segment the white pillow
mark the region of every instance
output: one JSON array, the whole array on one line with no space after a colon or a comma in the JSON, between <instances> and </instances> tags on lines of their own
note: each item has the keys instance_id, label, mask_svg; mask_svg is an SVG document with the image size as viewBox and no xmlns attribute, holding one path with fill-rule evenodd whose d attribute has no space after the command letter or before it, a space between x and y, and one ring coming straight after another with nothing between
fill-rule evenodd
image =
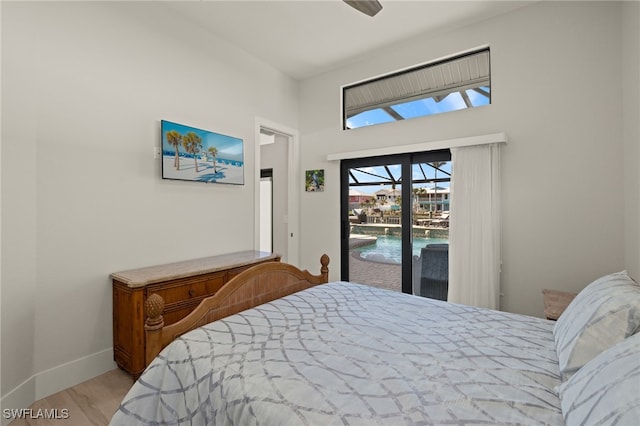
<instances>
[{"instance_id":1,"label":"white pillow","mask_svg":"<svg viewBox=\"0 0 640 426\"><path fill-rule=\"evenodd\" d=\"M633 334L640 329L640 287L627 275L626 271L605 275L591 283L580 292L558 319L553 330L556 349L559 361L560 370L563 380L568 379L581 367L600 353Z\"/></svg>"},{"instance_id":2,"label":"white pillow","mask_svg":"<svg viewBox=\"0 0 640 426\"><path fill-rule=\"evenodd\" d=\"M637 425L640 419L640 333L628 338L600 354L586 364L567 381L557 387L566 426L579 425L613 425Z\"/></svg>"}]
</instances>

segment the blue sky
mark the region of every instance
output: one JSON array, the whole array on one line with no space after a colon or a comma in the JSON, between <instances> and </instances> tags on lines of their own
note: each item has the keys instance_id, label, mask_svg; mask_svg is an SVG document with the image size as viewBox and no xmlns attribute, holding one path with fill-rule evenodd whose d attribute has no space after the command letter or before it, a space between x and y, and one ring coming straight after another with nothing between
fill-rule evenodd
<instances>
[{"instance_id":1,"label":"blue sky","mask_svg":"<svg viewBox=\"0 0 640 426\"><path fill-rule=\"evenodd\" d=\"M452 92L438 103L432 98L421 99L392 106L393 109L406 119L430 115L459 110L467 108L461 96L458 92ZM397 121L382 109L377 109L363 112L347 119L347 124L348 128L357 128L375 124L379 124ZM486 97L473 90L465 90L474 107L488 105L491 101ZM489 92L489 87L482 87Z\"/></svg>"},{"instance_id":2,"label":"blue sky","mask_svg":"<svg viewBox=\"0 0 640 426\"><path fill-rule=\"evenodd\" d=\"M184 125L163 120L162 123L162 150L173 151L173 146L168 144L165 136L168 131L175 130L184 135L191 131L201 137L203 149L206 152L209 147L213 146L218 149L218 158L239 161L243 161L243 143L242 139ZM185 150L180 149L182 153Z\"/></svg>"}]
</instances>

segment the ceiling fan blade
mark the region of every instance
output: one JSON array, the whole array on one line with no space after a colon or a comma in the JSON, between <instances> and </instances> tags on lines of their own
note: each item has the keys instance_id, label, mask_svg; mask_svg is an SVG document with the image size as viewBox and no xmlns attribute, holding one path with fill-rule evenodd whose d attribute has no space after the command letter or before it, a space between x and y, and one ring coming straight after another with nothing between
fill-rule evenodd
<instances>
[{"instance_id":1,"label":"ceiling fan blade","mask_svg":"<svg viewBox=\"0 0 640 426\"><path fill-rule=\"evenodd\" d=\"M342 0L346 3L355 9L369 16L373 17L382 9L382 5L376 0Z\"/></svg>"}]
</instances>

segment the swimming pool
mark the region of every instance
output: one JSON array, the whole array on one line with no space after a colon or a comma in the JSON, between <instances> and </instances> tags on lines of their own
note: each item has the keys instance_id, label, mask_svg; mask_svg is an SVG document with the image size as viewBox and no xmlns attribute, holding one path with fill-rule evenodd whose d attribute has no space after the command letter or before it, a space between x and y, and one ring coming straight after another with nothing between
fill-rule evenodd
<instances>
[{"instance_id":1,"label":"swimming pool","mask_svg":"<svg viewBox=\"0 0 640 426\"><path fill-rule=\"evenodd\" d=\"M362 258L368 260L401 264L401 238L397 236L391 236L379 235L375 244L359 247L353 251L360 251ZM413 256L420 256L421 249L428 244L435 244L448 243L448 239L434 238L423 238L413 237Z\"/></svg>"}]
</instances>

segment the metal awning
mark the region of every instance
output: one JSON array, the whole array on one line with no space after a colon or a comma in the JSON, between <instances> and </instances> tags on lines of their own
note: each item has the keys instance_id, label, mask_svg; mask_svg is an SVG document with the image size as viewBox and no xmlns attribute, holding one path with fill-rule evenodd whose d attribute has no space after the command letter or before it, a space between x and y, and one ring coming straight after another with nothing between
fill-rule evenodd
<instances>
[{"instance_id":1,"label":"metal awning","mask_svg":"<svg viewBox=\"0 0 640 426\"><path fill-rule=\"evenodd\" d=\"M390 166L377 166L369 167L353 168L349 169L349 187L384 185L394 187L403 183L399 173L394 174ZM412 184L435 184L441 182L449 182L451 178L451 173L439 166L437 162L432 163L414 163L412 166L413 172L413 176L411 180ZM433 173L434 177L428 177L430 171L437 173ZM440 174L441 177L436 178L435 174Z\"/></svg>"},{"instance_id":2,"label":"metal awning","mask_svg":"<svg viewBox=\"0 0 640 426\"><path fill-rule=\"evenodd\" d=\"M472 106L465 91L471 89L489 98L491 94L482 87L490 87L490 64L489 49L485 49L454 58L417 67L349 86L343 87L343 98L345 119L367 111L380 108L385 110L396 120L404 118L391 106L427 98L433 98L437 101L441 100L452 92L460 92L468 107Z\"/></svg>"}]
</instances>

